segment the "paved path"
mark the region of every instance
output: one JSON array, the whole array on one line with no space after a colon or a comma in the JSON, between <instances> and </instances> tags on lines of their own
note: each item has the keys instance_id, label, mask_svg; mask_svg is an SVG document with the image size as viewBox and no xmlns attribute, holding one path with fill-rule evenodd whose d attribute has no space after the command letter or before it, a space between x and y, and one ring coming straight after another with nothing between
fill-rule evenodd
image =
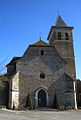
<instances>
[{"instance_id":1,"label":"paved path","mask_svg":"<svg viewBox=\"0 0 81 120\"><path fill-rule=\"evenodd\" d=\"M18 111L6 110L1 111L3 110L0 110L0 120L81 120L81 111L62 111L58 112L54 111L24 111L26 112L22 111Z\"/></svg>"}]
</instances>

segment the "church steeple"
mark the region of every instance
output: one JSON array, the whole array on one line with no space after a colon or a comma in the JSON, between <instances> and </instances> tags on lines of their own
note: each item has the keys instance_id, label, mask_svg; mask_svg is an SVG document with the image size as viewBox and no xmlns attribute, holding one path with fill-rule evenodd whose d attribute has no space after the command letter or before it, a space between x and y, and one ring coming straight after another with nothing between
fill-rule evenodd
<instances>
[{"instance_id":1,"label":"church steeple","mask_svg":"<svg viewBox=\"0 0 81 120\"><path fill-rule=\"evenodd\" d=\"M58 26L67 27L66 23L64 21L60 15L59 14L55 23L55 26Z\"/></svg>"},{"instance_id":2,"label":"church steeple","mask_svg":"<svg viewBox=\"0 0 81 120\"><path fill-rule=\"evenodd\" d=\"M47 40L49 40L49 43L53 43L52 44L56 41L58 40L58 36L60 35L61 37L61 41L64 40L66 40L67 35L70 39L68 40L72 40L72 31L73 27L67 26L67 25L64 21L60 15L59 14L57 18L54 26L52 26L50 32L49 32Z\"/></svg>"},{"instance_id":3,"label":"church steeple","mask_svg":"<svg viewBox=\"0 0 81 120\"><path fill-rule=\"evenodd\" d=\"M49 43L50 44L54 45L54 46L57 50L61 57L67 62L66 71L68 75L74 79L76 79L75 68L75 64L74 53L73 44L72 31L73 27L71 27L67 26L67 25L61 17L62 16L58 15L55 25L56 26L52 26L47 39L48 39Z\"/></svg>"}]
</instances>

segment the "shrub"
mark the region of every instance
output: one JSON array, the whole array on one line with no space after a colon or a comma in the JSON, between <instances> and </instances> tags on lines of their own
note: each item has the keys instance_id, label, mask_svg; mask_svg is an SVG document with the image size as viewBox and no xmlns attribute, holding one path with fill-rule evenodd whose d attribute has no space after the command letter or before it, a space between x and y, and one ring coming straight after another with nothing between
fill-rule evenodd
<instances>
[{"instance_id":1,"label":"shrub","mask_svg":"<svg viewBox=\"0 0 81 120\"><path fill-rule=\"evenodd\" d=\"M30 97L30 95L28 93L26 104L26 108L31 109L32 109L32 103Z\"/></svg>"}]
</instances>

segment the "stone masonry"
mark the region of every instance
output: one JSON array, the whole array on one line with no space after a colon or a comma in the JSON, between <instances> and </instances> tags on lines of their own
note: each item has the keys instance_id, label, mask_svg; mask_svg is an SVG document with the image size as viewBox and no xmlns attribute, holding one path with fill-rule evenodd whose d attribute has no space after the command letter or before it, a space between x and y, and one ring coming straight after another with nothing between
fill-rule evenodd
<instances>
[{"instance_id":1,"label":"stone masonry","mask_svg":"<svg viewBox=\"0 0 81 120\"><path fill-rule=\"evenodd\" d=\"M62 107L66 108L71 107L69 108L77 109L76 100L75 81L75 76L76 78L75 72L73 44L72 45L71 38L70 42L63 42L67 40L64 39L61 43L60 41L62 40L57 40L57 42L54 42L54 38L53 37L55 33L56 32L52 30L49 35L48 37L49 41L49 44L46 43L40 39L40 40L33 44L29 46L25 52L22 57L14 57L11 62L7 65L8 75L9 75L11 79L10 86L9 105L10 109L11 108L15 107L16 109L21 108L19 109L23 108L23 109L27 107L26 105L27 103L28 95L30 96L31 104L32 104L32 108L46 107L53 108L57 108L57 109ZM57 26L59 25L62 27L64 32L64 26L65 24L61 17L59 16L57 20L57 23L55 29L58 28L57 32L60 32L58 31L59 29L61 33L62 32L60 28ZM64 57L65 54L65 59Z\"/></svg>"}]
</instances>

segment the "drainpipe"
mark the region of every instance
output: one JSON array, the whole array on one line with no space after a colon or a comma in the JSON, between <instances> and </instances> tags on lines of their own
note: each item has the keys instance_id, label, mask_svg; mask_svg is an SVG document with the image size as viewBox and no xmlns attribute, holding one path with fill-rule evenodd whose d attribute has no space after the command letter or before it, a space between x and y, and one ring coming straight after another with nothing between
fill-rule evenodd
<instances>
[{"instance_id":1,"label":"drainpipe","mask_svg":"<svg viewBox=\"0 0 81 120\"><path fill-rule=\"evenodd\" d=\"M77 106L76 95L76 80L73 81L74 91L74 98L75 106L75 110L77 110Z\"/></svg>"}]
</instances>

